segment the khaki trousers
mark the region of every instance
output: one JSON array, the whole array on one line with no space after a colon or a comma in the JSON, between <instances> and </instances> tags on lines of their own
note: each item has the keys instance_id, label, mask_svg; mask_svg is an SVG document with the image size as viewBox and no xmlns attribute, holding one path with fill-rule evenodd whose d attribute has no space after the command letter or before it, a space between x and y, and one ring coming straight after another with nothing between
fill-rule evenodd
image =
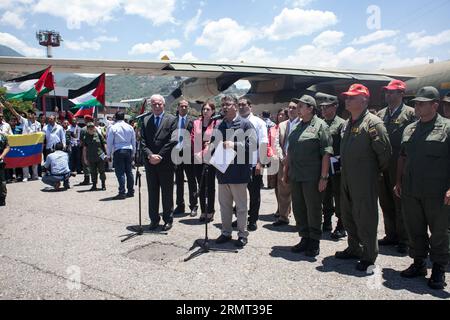
<instances>
[{"instance_id":1,"label":"khaki trousers","mask_svg":"<svg viewBox=\"0 0 450 320\"><path fill-rule=\"evenodd\" d=\"M291 213L291 206L292 201L291 194L291 186L289 182L286 183L282 181L283 175L284 164L280 161L279 171L277 176L278 176L277 186L278 196L278 211L280 216L278 220L289 222L289 217Z\"/></svg>"},{"instance_id":2,"label":"khaki trousers","mask_svg":"<svg viewBox=\"0 0 450 320\"><path fill-rule=\"evenodd\" d=\"M247 223L248 210L247 201L247 184L219 184L219 191L218 189L219 200L222 222L222 235L227 236L227 237L232 235L233 200L236 205L236 209L238 228L238 237L248 238Z\"/></svg>"}]
</instances>

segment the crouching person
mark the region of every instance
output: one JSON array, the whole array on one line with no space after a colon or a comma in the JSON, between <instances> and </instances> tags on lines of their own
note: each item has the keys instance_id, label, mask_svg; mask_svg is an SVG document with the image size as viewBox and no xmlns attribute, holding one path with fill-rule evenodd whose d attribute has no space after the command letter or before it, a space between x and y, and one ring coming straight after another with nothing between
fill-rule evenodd
<instances>
[{"instance_id":1,"label":"crouching person","mask_svg":"<svg viewBox=\"0 0 450 320\"><path fill-rule=\"evenodd\" d=\"M57 143L55 146L55 152L48 155L44 165L47 170L47 174L42 177L42 182L55 188L55 190L59 190L62 182L65 190L70 188L69 181L71 174L69 167L69 158L67 153L63 151L64 147L62 143Z\"/></svg>"}]
</instances>

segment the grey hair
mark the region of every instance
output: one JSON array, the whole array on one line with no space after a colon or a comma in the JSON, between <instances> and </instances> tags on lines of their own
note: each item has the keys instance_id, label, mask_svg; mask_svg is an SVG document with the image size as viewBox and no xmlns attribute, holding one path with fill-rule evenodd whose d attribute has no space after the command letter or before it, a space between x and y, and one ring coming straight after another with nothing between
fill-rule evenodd
<instances>
[{"instance_id":1,"label":"grey hair","mask_svg":"<svg viewBox=\"0 0 450 320\"><path fill-rule=\"evenodd\" d=\"M152 100L157 99L161 100L165 106L165 103L166 105L165 99L162 95L158 94L153 94L155 95L152 95L150 99L150 104Z\"/></svg>"}]
</instances>

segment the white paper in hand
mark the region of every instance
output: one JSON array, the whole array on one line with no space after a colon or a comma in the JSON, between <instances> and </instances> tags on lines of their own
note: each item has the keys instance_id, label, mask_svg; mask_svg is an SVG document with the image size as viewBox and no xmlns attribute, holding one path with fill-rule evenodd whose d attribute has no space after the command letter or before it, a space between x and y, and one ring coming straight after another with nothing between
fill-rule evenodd
<instances>
[{"instance_id":1,"label":"white paper in hand","mask_svg":"<svg viewBox=\"0 0 450 320\"><path fill-rule=\"evenodd\" d=\"M215 152L211 158L210 163L212 165L218 170L222 173L225 173L228 168L229 165L233 162L235 157L237 153L232 149L229 148L225 149L223 148L223 144L219 143L215 149Z\"/></svg>"}]
</instances>

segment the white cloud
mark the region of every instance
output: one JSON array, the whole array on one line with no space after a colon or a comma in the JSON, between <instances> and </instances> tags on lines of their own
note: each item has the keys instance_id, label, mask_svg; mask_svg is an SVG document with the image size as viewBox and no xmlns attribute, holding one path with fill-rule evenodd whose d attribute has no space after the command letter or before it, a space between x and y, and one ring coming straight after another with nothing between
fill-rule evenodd
<instances>
[{"instance_id":1,"label":"white cloud","mask_svg":"<svg viewBox=\"0 0 450 320\"><path fill-rule=\"evenodd\" d=\"M206 24L204 28L201 36L197 38L195 44L200 46L204 46L213 51L215 56L221 58L223 57L232 58L236 57L243 48L249 44L254 37L254 33L251 31L240 25L235 21L229 18L224 18L217 21L211 21Z\"/></svg>"},{"instance_id":2,"label":"white cloud","mask_svg":"<svg viewBox=\"0 0 450 320\"><path fill-rule=\"evenodd\" d=\"M23 29L26 21L20 14L16 12L6 11L2 16L0 19L0 23L4 25L9 25L14 27L17 29Z\"/></svg>"},{"instance_id":3,"label":"white cloud","mask_svg":"<svg viewBox=\"0 0 450 320\"><path fill-rule=\"evenodd\" d=\"M12 35L8 33L4 33L0 32L0 44L7 46L25 55L26 56L30 56L37 57L44 56L44 50L28 46L28 45L21 40Z\"/></svg>"},{"instance_id":4,"label":"white cloud","mask_svg":"<svg viewBox=\"0 0 450 320\"><path fill-rule=\"evenodd\" d=\"M319 47L325 47L334 46L340 44L344 36L344 32L332 31L328 30L323 32L319 35L313 40L313 44Z\"/></svg>"},{"instance_id":5,"label":"white cloud","mask_svg":"<svg viewBox=\"0 0 450 320\"><path fill-rule=\"evenodd\" d=\"M407 35L407 39L411 41L408 47L415 48L418 52L429 48L435 46L444 45L442 44L450 43L450 30L444 30L438 34L430 36L425 36L426 32L415 33L411 33Z\"/></svg>"},{"instance_id":6,"label":"white cloud","mask_svg":"<svg viewBox=\"0 0 450 320\"><path fill-rule=\"evenodd\" d=\"M185 28L184 35L185 39L188 39L190 34L198 29L200 17L202 13L202 9L198 9L196 16L195 16L186 23Z\"/></svg>"},{"instance_id":7,"label":"white cloud","mask_svg":"<svg viewBox=\"0 0 450 320\"><path fill-rule=\"evenodd\" d=\"M181 58L181 60L188 61L196 61L199 59L195 57L192 52L188 52L184 54Z\"/></svg>"},{"instance_id":8,"label":"white cloud","mask_svg":"<svg viewBox=\"0 0 450 320\"><path fill-rule=\"evenodd\" d=\"M87 41L82 37L80 37L78 41L65 40L64 43L63 41L65 47L70 50L78 51L91 50L97 51L101 49L102 47L101 43L104 42L118 42L118 38L116 37L100 36L91 41Z\"/></svg>"},{"instance_id":9,"label":"white cloud","mask_svg":"<svg viewBox=\"0 0 450 320\"><path fill-rule=\"evenodd\" d=\"M151 43L139 43L133 46L131 50L129 52L130 55L138 55L150 53L149 54L157 53L161 51L171 51L171 50L179 48L181 46L181 42L179 40L175 39L170 39L168 40L158 40Z\"/></svg>"},{"instance_id":10,"label":"white cloud","mask_svg":"<svg viewBox=\"0 0 450 320\"><path fill-rule=\"evenodd\" d=\"M175 20L173 16L173 12L175 8L175 0L124 0L124 9L126 14L137 15L149 20L153 22L154 25L160 25L169 22L173 23Z\"/></svg>"},{"instance_id":11,"label":"white cloud","mask_svg":"<svg viewBox=\"0 0 450 320\"><path fill-rule=\"evenodd\" d=\"M24 5L28 5L34 2L36 0L0 0L0 9L13 9L18 7L19 6Z\"/></svg>"},{"instance_id":12,"label":"white cloud","mask_svg":"<svg viewBox=\"0 0 450 320\"><path fill-rule=\"evenodd\" d=\"M48 14L60 17L66 20L67 27L70 29L80 29L83 22L91 26L94 26L100 22L105 22L111 20L113 12L120 7L120 0L97 0L93 1L89 0L67 0L63 1L45 0L39 0L34 6L33 12Z\"/></svg>"},{"instance_id":13,"label":"white cloud","mask_svg":"<svg viewBox=\"0 0 450 320\"><path fill-rule=\"evenodd\" d=\"M265 29L265 34L272 40L288 40L294 37L310 35L323 29L336 24L338 20L335 14L329 11L307 10L296 8L292 9L284 8L280 14L274 18L272 25Z\"/></svg>"},{"instance_id":14,"label":"white cloud","mask_svg":"<svg viewBox=\"0 0 450 320\"><path fill-rule=\"evenodd\" d=\"M307 6L311 4L314 0L291 0L287 2L293 7L302 8Z\"/></svg>"},{"instance_id":15,"label":"white cloud","mask_svg":"<svg viewBox=\"0 0 450 320\"><path fill-rule=\"evenodd\" d=\"M269 52L264 49L253 46L251 48L245 51L241 52L237 60L240 62L249 63L267 63L276 62L276 60L273 56L271 52Z\"/></svg>"},{"instance_id":16,"label":"white cloud","mask_svg":"<svg viewBox=\"0 0 450 320\"><path fill-rule=\"evenodd\" d=\"M362 36L353 40L351 44L356 45L361 45L366 44L384 39L393 37L399 34L399 31L391 30L379 30L377 31L372 33L364 36Z\"/></svg>"}]
</instances>

